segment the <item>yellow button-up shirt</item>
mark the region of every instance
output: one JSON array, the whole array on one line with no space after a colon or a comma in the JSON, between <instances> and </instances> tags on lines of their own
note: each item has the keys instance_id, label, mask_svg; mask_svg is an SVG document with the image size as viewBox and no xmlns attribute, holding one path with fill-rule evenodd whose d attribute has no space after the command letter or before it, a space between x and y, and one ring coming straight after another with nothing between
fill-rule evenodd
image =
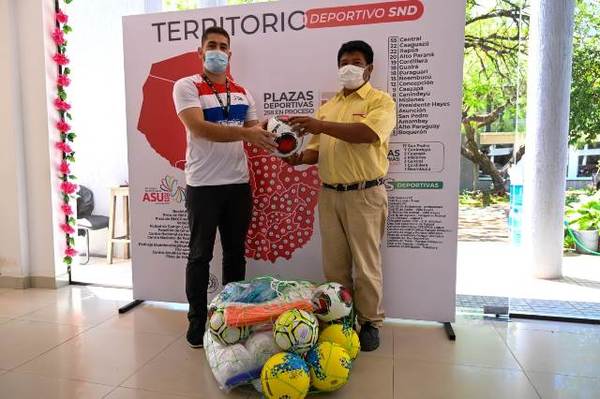
<instances>
[{"instance_id":1,"label":"yellow button-up shirt","mask_svg":"<svg viewBox=\"0 0 600 399\"><path fill-rule=\"evenodd\" d=\"M319 108L315 118L327 121L345 123L363 123L373 130L378 136L378 140L373 143L351 143L323 134L315 135L310 142L307 149L319 151L319 171L322 182L330 184L348 184L362 182L384 177L387 173L389 165L387 156L390 136L396 124L396 105L394 101L387 93L373 88L369 82L358 90L345 97L342 91Z\"/></svg>"}]
</instances>

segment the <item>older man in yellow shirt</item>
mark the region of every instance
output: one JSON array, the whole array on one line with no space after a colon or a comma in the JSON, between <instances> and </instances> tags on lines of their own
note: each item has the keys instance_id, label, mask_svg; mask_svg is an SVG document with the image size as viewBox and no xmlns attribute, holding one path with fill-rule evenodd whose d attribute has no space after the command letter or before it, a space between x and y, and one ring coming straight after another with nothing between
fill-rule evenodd
<instances>
[{"instance_id":1,"label":"older man in yellow shirt","mask_svg":"<svg viewBox=\"0 0 600 399\"><path fill-rule=\"evenodd\" d=\"M382 263L380 250L387 216L387 194L383 184L383 179L389 169L387 155L390 136L396 124L396 104L388 94L372 87L369 81L373 68L373 52L371 47L363 41L351 41L342 45L338 53L338 77L342 90L318 110L315 118L303 116L290 118L290 123L297 131L315 134L305 152L287 159L291 165L318 164L323 187L319 202L319 213L322 244L324 274L329 281L336 281L353 291L358 322L361 326L359 335L362 351L373 351L379 346L379 328L384 321Z\"/></svg>"}]
</instances>

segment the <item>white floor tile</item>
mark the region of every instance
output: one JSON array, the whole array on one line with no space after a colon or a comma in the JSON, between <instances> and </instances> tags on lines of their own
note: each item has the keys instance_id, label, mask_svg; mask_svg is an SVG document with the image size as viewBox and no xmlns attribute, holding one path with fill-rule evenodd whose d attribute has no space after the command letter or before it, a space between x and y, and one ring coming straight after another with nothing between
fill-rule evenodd
<instances>
[{"instance_id":1,"label":"white floor tile","mask_svg":"<svg viewBox=\"0 0 600 399\"><path fill-rule=\"evenodd\" d=\"M394 365L394 399L401 399L517 399L540 399L524 372L517 370L497 369L424 362L396 358Z\"/></svg>"},{"instance_id":2,"label":"white floor tile","mask_svg":"<svg viewBox=\"0 0 600 399\"><path fill-rule=\"evenodd\" d=\"M63 379L56 379L28 374L23 374L10 372L0 376L0 392L3 398L28 399L98 399L102 398L113 389L112 387L78 381Z\"/></svg>"},{"instance_id":3,"label":"white floor tile","mask_svg":"<svg viewBox=\"0 0 600 399\"><path fill-rule=\"evenodd\" d=\"M600 335L594 334L577 334L538 330L519 330L509 332L506 338L507 343L525 371L534 371L575 376L592 377L600 377Z\"/></svg>"},{"instance_id":4,"label":"white floor tile","mask_svg":"<svg viewBox=\"0 0 600 399\"><path fill-rule=\"evenodd\" d=\"M17 372L23 372L57 378L71 378L89 382L116 386L173 342L175 338L166 335L112 331L97 331L93 329L83 333L75 338L16 369Z\"/></svg>"},{"instance_id":5,"label":"white floor tile","mask_svg":"<svg viewBox=\"0 0 600 399\"><path fill-rule=\"evenodd\" d=\"M600 379L596 379L584 377L576 377L552 374L546 373L528 372L528 376L543 399L569 399L573 398L582 399L597 399L600 395Z\"/></svg>"}]
</instances>

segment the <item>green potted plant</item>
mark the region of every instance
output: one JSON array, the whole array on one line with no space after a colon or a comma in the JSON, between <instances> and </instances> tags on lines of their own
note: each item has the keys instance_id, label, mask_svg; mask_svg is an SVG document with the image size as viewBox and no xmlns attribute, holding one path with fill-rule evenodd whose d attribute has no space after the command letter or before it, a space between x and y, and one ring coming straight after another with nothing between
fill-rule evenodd
<instances>
[{"instance_id":1,"label":"green potted plant","mask_svg":"<svg viewBox=\"0 0 600 399\"><path fill-rule=\"evenodd\" d=\"M577 253L589 253L589 250L598 251L600 223L600 200L596 195L572 204L568 207L565 213L569 227L571 228L577 241L576 246Z\"/></svg>"}]
</instances>

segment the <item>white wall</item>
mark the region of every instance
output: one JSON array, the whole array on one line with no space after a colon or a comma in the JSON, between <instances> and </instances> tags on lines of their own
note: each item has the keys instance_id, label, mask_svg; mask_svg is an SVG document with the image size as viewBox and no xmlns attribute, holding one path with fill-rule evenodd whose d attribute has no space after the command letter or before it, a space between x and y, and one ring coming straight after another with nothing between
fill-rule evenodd
<instances>
[{"instance_id":1,"label":"white wall","mask_svg":"<svg viewBox=\"0 0 600 399\"><path fill-rule=\"evenodd\" d=\"M48 33L53 27L53 0L0 0L0 79L5 82L6 92L0 98L0 133L4 143L0 148L0 176L4 185L0 214L2 225L0 236L0 271L4 276L15 277L33 276L38 277L55 277L64 274L66 268L61 262L64 236L60 233L54 219L53 209L58 206L57 183L53 165L58 162L58 153L53 146L56 134L47 115L51 106L56 69L53 63L46 62L53 53L53 46L48 41Z\"/></svg>"},{"instance_id":2,"label":"white wall","mask_svg":"<svg viewBox=\"0 0 600 399\"><path fill-rule=\"evenodd\" d=\"M16 14L14 5L9 0L1 0L0 5L0 80L6 83L4 95L0 96L0 135L2 142L0 149L0 181L2 181L4 194L0 198L0 219L4 225L0 232L0 276L21 277L29 273L29 265L27 241L27 229L26 196L23 139L23 128L21 118L21 103L18 47L15 38L12 32L16 30Z\"/></svg>"},{"instance_id":3,"label":"white wall","mask_svg":"<svg viewBox=\"0 0 600 399\"><path fill-rule=\"evenodd\" d=\"M122 16L151 12L160 12L163 8L161 0L90 0L76 2L68 8L69 24L75 29L68 37L69 42L68 51L71 61L72 83L68 90L69 98L73 105L73 129L78 135L75 146L77 161L73 169L78 178L78 183L91 189L95 198L95 214L108 215L110 188L127 182L128 177L125 104L122 34ZM90 239L90 250L93 255L106 255L107 230L91 232ZM225 0L204 0L197 3L201 6L214 6L223 4ZM123 230L121 224L117 222L117 234L121 234ZM121 210L120 203L117 210Z\"/></svg>"},{"instance_id":4,"label":"white wall","mask_svg":"<svg viewBox=\"0 0 600 399\"><path fill-rule=\"evenodd\" d=\"M122 31L122 16L162 11L162 0L88 0L75 2L68 9L70 24L74 30L68 37L69 42L68 51L70 55L72 71L72 83L69 89L69 97L73 104L73 128L78 134L76 146L77 160L74 170L80 184L87 186L94 192L97 214L108 215L110 187L126 183L128 178L123 60ZM203 0L198 3L202 6L213 6L223 4L224 0Z\"/></svg>"},{"instance_id":5,"label":"white wall","mask_svg":"<svg viewBox=\"0 0 600 399\"><path fill-rule=\"evenodd\" d=\"M128 178L125 114L125 105L121 17L125 15L143 13L145 9L145 0L103 0L101 1L82 1L74 3L69 9L69 24L75 29L68 37L68 51L71 61L72 83L68 90L69 98L72 103L73 129L78 135L75 146L77 161L74 167L74 172L78 177L78 182L93 190L95 197L95 213L108 215L110 187L126 183Z\"/></svg>"},{"instance_id":6,"label":"white wall","mask_svg":"<svg viewBox=\"0 0 600 399\"><path fill-rule=\"evenodd\" d=\"M54 0L0 0L0 78L4 83L4 95L0 96L0 180L4 186L0 200L0 277L64 277L66 266L61 262L65 236L58 228L61 218L56 171L61 154L53 147L59 136L53 126L57 116L51 103L55 95L56 66L49 60L56 48L48 36L54 26ZM75 148L78 161L74 167L74 173L80 177L79 183L89 186L94 192L97 202L97 213L108 214L108 191L110 187L126 182L128 173L127 169L121 15L161 11L161 0L88 0L74 3L66 8L75 31L68 37L69 43L68 54L71 59L73 85L69 89L69 101L73 103L74 129L79 135ZM105 233L98 232L91 237L98 251L105 252Z\"/></svg>"},{"instance_id":7,"label":"white wall","mask_svg":"<svg viewBox=\"0 0 600 399\"><path fill-rule=\"evenodd\" d=\"M96 0L75 2L69 9L69 24L75 29L68 37L68 51L71 59L72 83L68 90L69 98L73 105L72 112L73 116L72 127L78 135L75 147L77 160L72 171L78 176L78 182L92 190L95 200L95 214L108 215L110 188L127 183L128 177L122 35L122 16L142 13L148 11L161 11L161 0ZM90 233L90 250L93 255L106 255L107 229ZM120 235L124 228L117 222L117 231ZM78 248L83 248L80 241ZM120 202L117 209L121 209Z\"/></svg>"}]
</instances>

